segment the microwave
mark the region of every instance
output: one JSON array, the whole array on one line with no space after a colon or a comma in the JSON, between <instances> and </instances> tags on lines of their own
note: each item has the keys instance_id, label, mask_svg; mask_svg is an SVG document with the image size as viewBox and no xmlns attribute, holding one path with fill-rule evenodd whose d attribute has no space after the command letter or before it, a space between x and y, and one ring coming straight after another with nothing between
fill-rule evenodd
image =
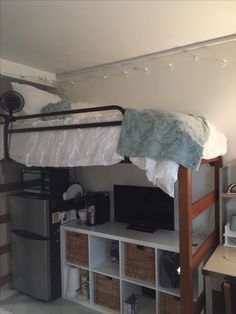
<instances>
[{"instance_id":1,"label":"microwave","mask_svg":"<svg viewBox=\"0 0 236 314\"><path fill-rule=\"evenodd\" d=\"M62 194L65 192L69 185L69 170L67 169L61 169L49 168L38 169L33 168L35 169L23 169L21 172L21 177L23 182L25 182L31 180L40 180L40 183L38 185L30 187L24 189L24 192L36 193L41 194L46 194L57 197L60 196L62 199Z\"/></svg>"}]
</instances>

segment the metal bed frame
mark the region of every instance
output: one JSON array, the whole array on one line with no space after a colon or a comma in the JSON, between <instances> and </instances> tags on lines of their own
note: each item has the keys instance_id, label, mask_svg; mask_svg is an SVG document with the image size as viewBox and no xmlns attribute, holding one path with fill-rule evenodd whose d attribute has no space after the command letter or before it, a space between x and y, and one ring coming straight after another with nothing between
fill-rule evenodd
<instances>
[{"instance_id":1,"label":"metal bed frame","mask_svg":"<svg viewBox=\"0 0 236 314\"><path fill-rule=\"evenodd\" d=\"M119 110L124 116L125 109L120 106L114 105L108 105L110 106L105 106L79 109L62 111L46 113L38 114L17 116L1 114L0 115L3 119L4 127L4 140L5 158L9 160L8 138L10 134L17 133L39 132L55 130L64 130L88 128L103 127L117 126L121 125L122 121L113 121L101 122L89 123L66 125L49 126L43 127L37 127L23 128L13 129L8 127L16 121L24 120L28 120L36 118L60 116L77 114L78 113L94 112L98 111Z\"/></svg>"}]
</instances>

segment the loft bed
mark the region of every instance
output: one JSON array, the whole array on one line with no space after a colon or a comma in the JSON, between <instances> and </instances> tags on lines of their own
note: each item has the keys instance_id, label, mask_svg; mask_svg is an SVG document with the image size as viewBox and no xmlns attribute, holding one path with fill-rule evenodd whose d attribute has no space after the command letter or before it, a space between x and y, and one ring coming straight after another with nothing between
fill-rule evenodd
<instances>
[{"instance_id":1,"label":"loft bed","mask_svg":"<svg viewBox=\"0 0 236 314\"><path fill-rule=\"evenodd\" d=\"M112 165L126 160L125 156L129 156L129 161L145 171L148 180L174 198L174 185L177 180L179 164L196 170L200 164L200 159L210 159L224 154L226 150L226 138L221 134L209 123L209 137L203 146L198 138L192 140L193 134L188 134L188 130L182 130L184 122L180 119L196 119L189 115L179 114L180 117L169 117L168 113L164 113L164 118L168 118L173 123L178 125L176 139L172 140L171 133L175 138L175 129L171 127L164 131L158 129L160 123L155 114L160 114L152 111L144 113L145 125L141 127L141 132L137 127L143 116L136 118L137 111L135 112L133 121L126 118L127 111L119 106L111 106L93 107L55 112L14 116L1 115L5 123L0 128L0 160L4 155L5 150L5 158L9 158L27 166L48 167L69 167L103 165ZM197 120L187 126L192 133L200 126L204 134L205 121ZM126 126L136 124L136 129L130 130L123 127L122 121L126 121ZM159 145L156 144L156 136L160 132L162 137ZM150 140L146 140L148 133L151 129ZM152 157L159 148L159 155ZM150 119L154 126L149 128ZM145 138L141 138L144 131ZM131 133L129 141L124 140L129 137ZM130 111L129 116L134 113ZM123 142L120 140L123 135ZM170 149L173 145L174 149Z\"/></svg>"},{"instance_id":2,"label":"loft bed","mask_svg":"<svg viewBox=\"0 0 236 314\"><path fill-rule=\"evenodd\" d=\"M192 169L180 165L177 170L178 174L178 192L179 212L180 266L181 270L180 281L181 309L181 313L200 313L203 308L205 303L204 296L204 290L197 301L193 303L193 294L189 292L193 290L193 273L198 267L208 256L209 252L213 251L217 245L219 240L219 172L222 165L222 156L215 156L215 157L201 160L201 164L208 164L214 167L215 183L214 191L207 194L197 201L193 203L192 198ZM19 128L15 128L11 125L23 120L29 120L55 116L73 115L89 113L89 114L103 111L108 112L112 110L118 111L123 116L126 110L118 106L105 106L103 107L97 107L69 110L58 112L19 116L0 114L4 122L4 140L5 158L11 158L11 147L14 142L14 134L27 134L30 136L34 133L36 134L48 132L70 132L67 130L77 130L81 129L88 130L95 129L93 130L102 129L110 130L113 128L120 127L122 123L122 118L114 121L95 121L89 122L85 119L83 123L75 123L66 125L61 123L52 125L44 125L49 122L43 122L40 126L36 124L30 126ZM193 253L192 232L192 221L207 209L215 203L215 226L214 230L200 246ZM21 183L0 184L0 193L7 192L23 188ZM130 162L131 158L125 157L120 159L115 162ZM38 184L38 182L28 182L28 185Z\"/></svg>"}]
</instances>

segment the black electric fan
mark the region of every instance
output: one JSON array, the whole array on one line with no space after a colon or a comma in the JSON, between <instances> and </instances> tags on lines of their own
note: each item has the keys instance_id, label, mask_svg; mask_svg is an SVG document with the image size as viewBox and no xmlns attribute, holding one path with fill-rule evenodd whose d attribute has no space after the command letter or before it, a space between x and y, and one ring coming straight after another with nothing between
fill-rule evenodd
<instances>
[{"instance_id":1,"label":"black electric fan","mask_svg":"<svg viewBox=\"0 0 236 314\"><path fill-rule=\"evenodd\" d=\"M6 91L1 95L0 100L0 107L3 111L8 113L8 116L5 115L0 113L0 115L4 120L5 126L5 130L8 130L9 122L10 124L10 128L12 128L12 119L13 113L20 112L23 108L25 103L24 99L22 95L15 91ZM11 137L10 135L8 139L6 135L5 142L6 146L5 147L5 155L8 160L9 157L9 153ZM4 133L7 134L7 132Z\"/></svg>"},{"instance_id":2,"label":"black electric fan","mask_svg":"<svg viewBox=\"0 0 236 314\"><path fill-rule=\"evenodd\" d=\"M0 98L0 106L2 109L4 111L9 113L9 117L11 118L14 112L15 113L21 111L23 108L25 103L24 99L22 95L15 91L7 91L2 94Z\"/></svg>"}]
</instances>

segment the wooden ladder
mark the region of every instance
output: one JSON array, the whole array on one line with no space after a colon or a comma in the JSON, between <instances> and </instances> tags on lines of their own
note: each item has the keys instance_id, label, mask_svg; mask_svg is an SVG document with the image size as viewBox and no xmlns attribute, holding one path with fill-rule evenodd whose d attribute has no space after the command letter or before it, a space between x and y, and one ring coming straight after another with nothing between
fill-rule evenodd
<instances>
[{"instance_id":1,"label":"wooden ladder","mask_svg":"<svg viewBox=\"0 0 236 314\"><path fill-rule=\"evenodd\" d=\"M203 291L196 302L193 302L193 274L205 257L209 254L211 250L215 249L219 241L219 183L220 169L222 166L222 157L218 157L210 160L202 160L201 164L209 164L215 168L214 175L215 173L215 187L214 191L210 192L194 203L192 201L192 171L191 169L180 166L178 177L179 201L179 217L180 251L180 269L181 267L180 282L181 310L181 314L196 314L201 312L205 305L205 291ZM192 249L192 223L193 219L210 207L215 203L215 229L202 244L198 247L197 251L193 254Z\"/></svg>"}]
</instances>

